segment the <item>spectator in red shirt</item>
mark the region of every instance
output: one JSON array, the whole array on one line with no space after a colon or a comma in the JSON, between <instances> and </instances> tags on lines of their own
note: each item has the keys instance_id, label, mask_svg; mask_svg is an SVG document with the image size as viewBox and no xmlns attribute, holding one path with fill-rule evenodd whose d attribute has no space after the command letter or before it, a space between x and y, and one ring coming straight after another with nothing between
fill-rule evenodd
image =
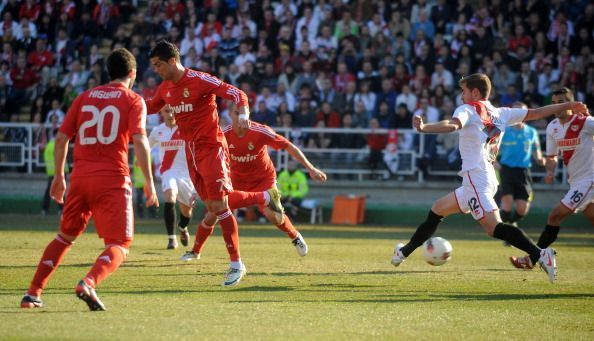
<instances>
[{"instance_id":1,"label":"spectator in red shirt","mask_svg":"<svg viewBox=\"0 0 594 341\"><path fill-rule=\"evenodd\" d=\"M379 122L376 118L372 118L369 123L371 129L371 133L367 135L367 144L369 148L369 158L368 162L369 168L372 172L370 176L373 180L377 175L375 173L378 169L383 159L383 151L387 144L387 135L377 133L376 130L380 128Z\"/></svg>"},{"instance_id":2,"label":"spectator in red shirt","mask_svg":"<svg viewBox=\"0 0 594 341\"><path fill-rule=\"evenodd\" d=\"M10 77L13 83L13 89L16 106L27 105L30 101L37 85L39 82L39 77L32 69L27 67L25 56L18 56L16 64L10 71Z\"/></svg>"},{"instance_id":3,"label":"spectator in red shirt","mask_svg":"<svg viewBox=\"0 0 594 341\"><path fill-rule=\"evenodd\" d=\"M508 49L513 53L517 52L518 46L524 46L528 50L530 50L532 45L532 40L529 36L525 34L525 27L521 24L515 25L514 31L515 35L509 39L508 44Z\"/></svg>"},{"instance_id":4,"label":"spectator in red shirt","mask_svg":"<svg viewBox=\"0 0 594 341\"><path fill-rule=\"evenodd\" d=\"M21 4L19 12L19 19L25 17L32 21L36 21L38 19L40 12L41 9L39 4L34 0L26 0Z\"/></svg>"},{"instance_id":5,"label":"spectator in red shirt","mask_svg":"<svg viewBox=\"0 0 594 341\"><path fill-rule=\"evenodd\" d=\"M331 105L327 102L323 102L321 106L321 111L319 111L316 117L316 124L321 121L325 123L325 127L332 128L341 128L342 120L339 114L335 111L333 111Z\"/></svg>"},{"instance_id":6,"label":"spectator in red shirt","mask_svg":"<svg viewBox=\"0 0 594 341\"><path fill-rule=\"evenodd\" d=\"M38 73L38 75L41 74L41 80L42 84L46 85L52 73L51 69L54 65L55 62L54 55L48 48L47 50L46 37L42 34L36 42L36 47L34 51L30 52L27 59L27 63L31 66L32 70Z\"/></svg>"}]
</instances>

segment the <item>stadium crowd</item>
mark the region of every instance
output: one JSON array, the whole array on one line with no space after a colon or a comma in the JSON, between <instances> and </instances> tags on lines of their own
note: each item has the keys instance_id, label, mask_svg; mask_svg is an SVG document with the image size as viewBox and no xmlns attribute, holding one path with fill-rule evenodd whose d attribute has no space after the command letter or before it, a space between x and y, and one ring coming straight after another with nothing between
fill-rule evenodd
<instances>
[{"instance_id":1,"label":"stadium crowd","mask_svg":"<svg viewBox=\"0 0 594 341\"><path fill-rule=\"evenodd\" d=\"M45 123L58 126L76 95L93 86L107 82L103 51L125 46L137 57L139 75L135 90L147 99L153 95L159 80L149 64L148 53L158 39L165 38L178 44L184 65L208 72L248 93L253 120L272 126L298 127L378 127L392 129L411 128L411 115L423 115L428 124L449 116L461 101L456 81L462 76L478 71L489 75L493 84L492 101L495 106L510 106L518 100L532 107L550 103L551 92L561 86L571 88L578 99L592 108L594 100L594 5L586 0L408 0L394 1L372 0L282 0L278 1L256 0L152 0L140 3L136 0L3 0L0 4L0 121ZM358 148L368 145L371 150L382 150L390 142L387 136L347 139L339 134L325 135L294 134L295 145L313 148ZM428 159L440 142L433 136L426 136ZM16 131L4 133L4 141L19 142L26 137ZM410 149L416 141L400 139L398 148ZM37 143L44 144L51 133L34 135ZM221 114L225 120L225 104L220 102ZM153 115L150 124L156 125L159 115ZM545 122L536 122L536 128L544 128Z\"/></svg>"}]
</instances>

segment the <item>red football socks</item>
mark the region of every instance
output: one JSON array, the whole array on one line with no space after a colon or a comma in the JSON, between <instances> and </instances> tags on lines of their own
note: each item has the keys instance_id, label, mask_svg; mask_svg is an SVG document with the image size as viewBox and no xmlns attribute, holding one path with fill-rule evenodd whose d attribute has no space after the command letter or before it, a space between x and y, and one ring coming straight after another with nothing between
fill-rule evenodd
<instances>
[{"instance_id":1,"label":"red football socks","mask_svg":"<svg viewBox=\"0 0 594 341\"><path fill-rule=\"evenodd\" d=\"M229 209L223 211L217 212L217 217L221 226L222 232L226 247L230 256L231 261L240 261L239 242L239 237L237 221Z\"/></svg>"},{"instance_id":2,"label":"red football socks","mask_svg":"<svg viewBox=\"0 0 594 341\"><path fill-rule=\"evenodd\" d=\"M265 199L264 192L252 192L234 191L228 194L228 204L230 209L233 210L235 209L265 204Z\"/></svg>"},{"instance_id":3,"label":"red football socks","mask_svg":"<svg viewBox=\"0 0 594 341\"><path fill-rule=\"evenodd\" d=\"M55 239L48 244L42 256L28 291L27 290L27 295L39 297L47 284L50 278L62 261L65 255L72 245L73 243L63 238L58 234Z\"/></svg>"},{"instance_id":4,"label":"red football socks","mask_svg":"<svg viewBox=\"0 0 594 341\"><path fill-rule=\"evenodd\" d=\"M208 226L203 220L198 227L196 233L195 238L195 242L192 250L195 254L199 254L205 243L214 230L214 225L212 226Z\"/></svg>"}]
</instances>

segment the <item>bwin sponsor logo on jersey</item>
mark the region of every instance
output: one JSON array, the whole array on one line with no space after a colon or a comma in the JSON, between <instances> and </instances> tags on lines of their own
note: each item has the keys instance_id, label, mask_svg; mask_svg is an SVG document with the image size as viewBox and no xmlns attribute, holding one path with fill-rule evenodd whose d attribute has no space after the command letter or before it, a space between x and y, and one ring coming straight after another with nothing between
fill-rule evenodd
<instances>
[{"instance_id":1,"label":"bwin sponsor logo on jersey","mask_svg":"<svg viewBox=\"0 0 594 341\"><path fill-rule=\"evenodd\" d=\"M258 155L253 155L249 154L242 156L236 156L232 154L231 153L231 158L233 161L242 162L240 163L250 162L256 160L257 156Z\"/></svg>"},{"instance_id":2,"label":"bwin sponsor logo on jersey","mask_svg":"<svg viewBox=\"0 0 594 341\"><path fill-rule=\"evenodd\" d=\"M178 105L172 106L172 109L175 114L178 114L184 112L192 112L193 110L193 104L191 103L186 104L183 102L182 102Z\"/></svg>"}]
</instances>

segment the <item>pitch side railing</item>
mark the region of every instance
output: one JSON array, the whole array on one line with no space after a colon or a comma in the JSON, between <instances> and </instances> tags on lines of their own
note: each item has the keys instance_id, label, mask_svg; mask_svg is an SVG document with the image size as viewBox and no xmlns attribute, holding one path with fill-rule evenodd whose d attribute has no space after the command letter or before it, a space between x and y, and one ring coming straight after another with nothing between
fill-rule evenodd
<instances>
[{"instance_id":1,"label":"pitch side railing","mask_svg":"<svg viewBox=\"0 0 594 341\"><path fill-rule=\"evenodd\" d=\"M424 160L426 149L426 136L410 129L397 130L399 141L407 140L411 148L397 150L389 159L389 168L381 157L377 169L372 170L369 166L370 151L367 145L367 136L372 133L379 134L388 134L388 129L379 129L375 130L359 128L288 128L278 127L273 129L298 145L310 160L332 177L340 179L361 180L370 178L397 179L404 179L422 182L426 175L446 179L458 177L459 164L450 162L448 152L438 143L429 160ZM36 171L43 171L44 164L43 155L43 146L37 142L44 140L39 136L44 128L46 138L50 138L52 127L27 123L0 123L0 171L10 170L29 173ZM287 167L290 157L286 151L271 151L278 169ZM532 172L535 177L542 177L546 174L543 167L534 166ZM328 146L324 148L313 147L309 140L327 141ZM564 167L560 164L557 171L566 182L566 173ZM539 131L542 140L545 131ZM349 134L338 139L339 134ZM425 162L424 167L418 167ZM354 143L353 138L359 141Z\"/></svg>"}]
</instances>

